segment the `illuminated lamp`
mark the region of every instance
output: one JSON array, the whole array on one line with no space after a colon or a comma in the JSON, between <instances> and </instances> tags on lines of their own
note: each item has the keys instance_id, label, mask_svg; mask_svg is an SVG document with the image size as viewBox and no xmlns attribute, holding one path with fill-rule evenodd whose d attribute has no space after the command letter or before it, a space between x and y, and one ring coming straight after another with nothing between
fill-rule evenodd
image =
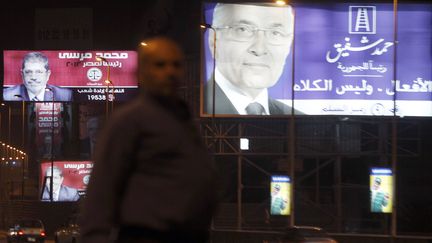
<instances>
[{"instance_id":1,"label":"illuminated lamp","mask_svg":"<svg viewBox=\"0 0 432 243\"><path fill-rule=\"evenodd\" d=\"M143 41L143 42L140 43L141 46L148 46L148 44L147 43Z\"/></svg>"},{"instance_id":2,"label":"illuminated lamp","mask_svg":"<svg viewBox=\"0 0 432 243\"><path fill-rule=\"evenodd\" d=\"M282 6L286 5L286 2L283 0L276 0L275 3L280 6Z\"/></svg>"},{"instance_id":3,"label":"illuminated lamp","mask_svg":"<svg viewBox=\"0 0 432 243\"><path fill-rule=\"evenodd\" d=\"M240 149L243 150L249 150L249 139L245 138L240 138Z\"/></svg>"}]
</instances>

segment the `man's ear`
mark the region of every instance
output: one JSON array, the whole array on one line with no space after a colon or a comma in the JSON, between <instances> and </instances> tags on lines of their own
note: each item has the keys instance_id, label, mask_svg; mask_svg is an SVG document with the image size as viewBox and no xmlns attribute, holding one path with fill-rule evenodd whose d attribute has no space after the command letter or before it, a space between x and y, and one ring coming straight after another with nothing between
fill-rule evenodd
<instances>
[{"instance_id":1,"label":"man's ear","mask_svg":"<svg viewBox=\"0 0 432 243\"><path fill-rule=\"evenodd\" d=\"M47 80L49 80L51 74L51 70L48 70L47 73Z\"/></svg>"},{"instance_id":2,"label":"man's ear","mask_svg":"<svg viewBox=\"0 0 432 243\"><path fill-rule=\"evenodd\" d=\"M216 34L214 29L207 29L209 30L208 39L209 48L213 58L217 58L215 57L214 48L214 43L215 45L214 40L215 34Z\"/></svg>"}]
</instances>

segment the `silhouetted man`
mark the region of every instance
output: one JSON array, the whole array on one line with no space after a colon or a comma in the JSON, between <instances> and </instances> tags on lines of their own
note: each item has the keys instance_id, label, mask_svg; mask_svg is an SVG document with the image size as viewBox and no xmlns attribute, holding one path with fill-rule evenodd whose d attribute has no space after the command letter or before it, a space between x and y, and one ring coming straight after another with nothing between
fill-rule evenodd
<instances>
[{"instance_id":1,"label":"silhouetted man","mask_svg":"<svg viewBox=\"0 0 432 243\"><path fill-rule=\"evenodd\" d=\"M169 39L155 37L139 47L139 76L142 94L132 102L120 109L111 117L102 133L97 145L94 169L90 180L82 225L83 243L102 242L205 242L208 237L208 229L216 202L214 172L210 159L190 116L186 104L174 95L184 73L183 62L183 54L177 45Z\"/></svg>"}]
</instances>

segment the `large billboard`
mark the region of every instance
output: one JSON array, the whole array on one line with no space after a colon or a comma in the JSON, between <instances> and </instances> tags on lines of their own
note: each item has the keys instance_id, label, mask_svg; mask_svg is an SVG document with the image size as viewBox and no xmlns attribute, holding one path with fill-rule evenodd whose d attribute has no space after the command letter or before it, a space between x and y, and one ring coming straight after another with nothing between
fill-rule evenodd
<instances>
[{"instance_id":1,"label":"large billboard","mask_svg":"<svg viewBox=\"0 0 432 243\"><path fill-rule=\"evenodd\" d=\"M89 101L99 101L114 100L119 101L126 100L133 96L137 93L137 53L134 51L76 51L72 50L56 51L36 51L8 50L4 52L4 82L3 99L6 101L76 101L84 102ZM108 84L106 80L112 81Z\"/></svg>"},{"instance_id":2,"label":"large billboard","mask_svg":"<svg viewBox=\"0 0 432 243\"><path fill-rule=\"evenodd\" d=\"M291 209L290 199L291 197L291 182L289 177L284 175L274 175L271 177L270 190L271 199L270 210L270 215L290 215Z\"/></svg>"},{"instance_id":3,"label":"large billboard","mask_svg":"<svg viewBox=\"0 0 432 243\"><path fill-rule=\"evenodd\" d=\"M50 179L52 174L53 182L52 182L54 190L52 192L53 196L52 201L77 201L83 194L84 196L90 177L91 171L93 167L93 161L54 161L52 164L51 161L45 161L41 163L40 178L40 199L43 201L51 201L51 184Z\"/></svg>"},{"instance_id":4,"label":"large billboard","mask_svg":"<svg viewBox=\"0 0 432 243\"><path fill-rule=\"evenodd\" d=\"M201 116L281 115L288 115L292 113L299 115L417 116L432 116L432 38L432 4L399 4L397 17L400 21L395 29L393 5L369 3L357 4L342 3L326 4L295 4L282 7L270 4L224 4L206 3L204 7L204 21L208 25L203 36L203 70L201 90ZM395 45L395 30L398 37Z\"/></svg>"},{"instance_id":5,"label":"large billboard","mask_svg":"<svg viewBox=\"0 0 432 243\"><path fill-rule=\"evenodd\" d=\"M392 172L390 168L371 168L370 181L370 198L371 212L376 213L392 213L393 187L393 181Z\"/></svg>"}]
</instances>

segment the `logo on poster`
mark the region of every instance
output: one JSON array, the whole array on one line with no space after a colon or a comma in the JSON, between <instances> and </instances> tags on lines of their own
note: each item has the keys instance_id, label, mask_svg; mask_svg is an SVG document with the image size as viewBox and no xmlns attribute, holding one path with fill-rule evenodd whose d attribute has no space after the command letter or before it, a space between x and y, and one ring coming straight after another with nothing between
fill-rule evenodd
<instances>
[{"instance_id":1,"label":"logo on poster","mask_svg":"<svg viewBox=\"0 0 432 243\"><path fill-rule=\"evenodd\" d=\"M95 82L99 81L102 77L102 71L98 68L90 68L87 72L87 76L90 81Z\"/></svg>"},{"instance_id":2,"label":"logo on poster","mask_svg":"<svg viewBox=\"0 0 432 243\"><path fill-rule=\"evenodd\" d=\"M83 177L83 183L86 185L88 185L90 179L90 175L87 175Z\"/></svg>"},{"instance_id":3,"label":"logo on poster","mask_svg":"<svg viewBox=\"0 0 432 243\"><path fill-rule=\"evenodd\" d=\"M349 34L376 34L376 6L349 6Z\"/></svg>"}]
</instances>

